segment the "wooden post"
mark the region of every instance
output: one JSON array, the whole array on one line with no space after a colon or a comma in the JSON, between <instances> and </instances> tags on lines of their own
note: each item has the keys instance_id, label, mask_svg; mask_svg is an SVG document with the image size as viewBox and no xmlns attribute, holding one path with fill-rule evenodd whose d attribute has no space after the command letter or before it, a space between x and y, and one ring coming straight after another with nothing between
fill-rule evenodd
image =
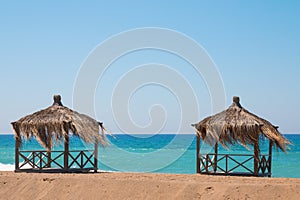
<instances>
[{"instance_id":1,"label":"wooden post","mask_svg":"<svg viewBox=\"0 0 300 200\"><path fill-rule=\"evenodd\" d=\"M20 142L18 138L15 138L15 171L18 171L19 169L19 150Z\"/></svg>"},{"instance_id":2,"label":"wooden post","mask_svg":"<svg viewBox=\"0 0 300 200\"><path fill-rule=\"evenodd\" d=\"M94 155L94 172L96 173L98 169L98 141L96 138L95 140Z\"/></svg>"},{"instance_id":3,"label":"wooden post","mask_svg":"<svg viewBox=\"0 0 300 200\"><path fill-rule=\"evenodd\" d=\"M201 173L200 166L200 137L197 133L196 151L196 171L197 173Z\"/></svg>"},{"instance_id":4,"label":"wooden post","mask_svg":"<svg viewBox=\"0 0 300 200\"><path fill-rule=\"evenodd\" d=\"M269 174L268 177L271 177L272 172L271 171L272 157L272 153L273 141L271 140L269 140L269 158L268 159L269 163L267 164L269 164L268 171Z\"/></svg>"},{"instance_id":5,"label":"wooden post","mask_svg":"<svg viewBox=\"0 0 300 200\"><path fill-rule=\"evenodd\" d=\"M215 145L215 149L214 164L214 170L215 174L217 170L217 164L218 158L217 160L218 156L218 143L217 141Z\"/></svg>"},{"instance_id":6,"label":"wooden post","mask_svg":"<svg viewBox=\"0 0 300 200\"><path fill-rule=\"evenodd\" d=\"M254 146L254 173L257 177L258 174L258 170L259 158L259 137L257 136Z\"/></svg>"},{"instance_id":7,"label":"wooden post","mask_svg":"<svg viewBox=\"0 0 300 200\"><path fill-rule=\"evenodd\" d=\"M51 150L47 150L47 167L50 168L51 168Z\"/></svg>"},{"instance_id":8,"label":"wooden post","mask_svg":"<svg viewBox=\"0 0 300 200\"><path fill-rule=\"evenodd\" d=\"M66 170L68 170L68 165L69 149L69 135L67 134L65 135L64 146L64 170L68 171Z\"/></svg>"},{"instance_id":9,"label":"wooden post","mask_svg":"<svg viewBox=\"0 0 300 200\"><path fill-rule=\"evenodd\" d=\"M81 160L80 163L80 167L82 170L84 166L83 157L85 155L84 151L81 151L80 154L81 154L80 156Z\"/></svg>"},{"instance_id":10,"label":"wooden post","mask_svg":"<svg viewBox=\"0 0 300 200\"><path fill-rule=\"evenodd\" d=\"M206 165L205 164L206 173L210 172L209 171L209 166L208 159L210 158L208 153L207 155L206 153L206 163L205 161ZM210 161L211 161L211 160L210 159Z\"/></svg>"},{"instance_id":11,"label":"wooden post","mask_svg":"<svg viewBox=\"0 0 300 200\"><path fill-rule=\"evenodd\" d=\"M51 149L47 149L47 167L50 168L51 168ZM50 144L50 143L52 139L52 137L51 139L52 135L49 135L48 138L48 144Z\"/></svg>"},{"instance_id":12,"label":"wooden post","mask_svg":"<svg viewBox=\"0 0 300 200\"><path fill-rule=\"evenodd\" d=\"M41 165L43 164L42 159L43 159L42 156L42 152L38 152L39 168L39 170L42 170L43 166Z\"/></svg>"},{"instance_id":13,"label":"wooden post","mask_svg":"<svg viewBox=\"0 0 300 200\"><path fill-rule=\"evenodd\" d=\"M37 165L35 161L36 153L36 151L33 151L32 154L32 161L33 167L31 168L37 168Z\"/></svg>"},{"instance_id":14,"label":"wooden post","mask_svg":"<svg viewBox=\"0 0 300 200\"><path fill-rule=\"evenodd\" d=\"M228 155L227 154L225 155L226 161L225 165L226 163L226 173L225 173L227 176L228 172Z\"/></svg>"}]
</instances>

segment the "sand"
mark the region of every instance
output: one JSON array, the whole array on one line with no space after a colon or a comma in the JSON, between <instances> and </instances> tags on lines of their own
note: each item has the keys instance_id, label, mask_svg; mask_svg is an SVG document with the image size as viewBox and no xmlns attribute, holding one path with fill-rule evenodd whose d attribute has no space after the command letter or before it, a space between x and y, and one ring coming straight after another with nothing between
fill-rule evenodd
<instances>
[{"instance_id":1,"label":"sand","mask_svg":"<svg viewBox=\"0 0 300 200\"><path fill-rule=\"evenodd\" d=\"M58 174L36 173L26 173L0 172L0 199L165 199L262 199L300 199L300 179L280 178L264 178L242 177L209 176L205 175L152 174L148 173L113 173L81 174Z\"/></svg>"}]
</instances>

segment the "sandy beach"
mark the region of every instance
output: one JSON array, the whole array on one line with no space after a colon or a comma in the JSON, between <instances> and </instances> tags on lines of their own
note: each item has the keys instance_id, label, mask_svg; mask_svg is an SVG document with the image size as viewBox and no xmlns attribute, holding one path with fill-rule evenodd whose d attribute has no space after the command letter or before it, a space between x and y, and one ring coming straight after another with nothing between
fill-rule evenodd
<instances>
[{"instance_id":1,"label":"sandy beach","mask_svg":"<svg viewBox=\"0 0 300 200\"><path fill-rule=\"evenodd\" d=\"M300 179L282 178L267 178L237 177L212 176L200 175L158 174L142 173L108 173L86 174L63 174L31 173L0 172L0 199L101 199L183 199L299 199L300 193Z\"/></svg>"}]
</instances>

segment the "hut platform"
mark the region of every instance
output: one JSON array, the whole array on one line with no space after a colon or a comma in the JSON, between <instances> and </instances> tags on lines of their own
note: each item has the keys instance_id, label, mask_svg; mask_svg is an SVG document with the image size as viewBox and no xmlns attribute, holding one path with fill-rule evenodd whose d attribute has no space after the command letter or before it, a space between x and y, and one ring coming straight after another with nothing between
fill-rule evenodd
<instances>
[{"instance_id":1,"label":"hut platform","mask_svg":"<svg viewBox=\"0 0 300 200\"><path fill-rule=\"evenodd\" d=\"M75 169L70 168L67 170L62 169L58 168L44 168L41 170L37 168L32 168L28 169L24 169L14 170L15 172L19 172L36 173L95 173L95 172L94 168L83 168L85 169L73 168Z\"/></svg>"}]
</instances>

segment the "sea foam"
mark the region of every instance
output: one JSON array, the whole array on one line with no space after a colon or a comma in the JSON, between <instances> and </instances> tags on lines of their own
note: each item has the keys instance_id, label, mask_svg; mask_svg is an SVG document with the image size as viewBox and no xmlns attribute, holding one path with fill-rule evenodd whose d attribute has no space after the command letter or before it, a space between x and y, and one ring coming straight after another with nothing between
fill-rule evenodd
<instances>
[{"instance_id":1,"label":"sea foam","mask_svg":"<svg viewBox=\"0 0 300 200\"><path fill-rule=\"evenodd\" d=\"M15 165L13 164L6 164L0 163L0 171L14 171Z\"/></svg>"}]
</instances>

